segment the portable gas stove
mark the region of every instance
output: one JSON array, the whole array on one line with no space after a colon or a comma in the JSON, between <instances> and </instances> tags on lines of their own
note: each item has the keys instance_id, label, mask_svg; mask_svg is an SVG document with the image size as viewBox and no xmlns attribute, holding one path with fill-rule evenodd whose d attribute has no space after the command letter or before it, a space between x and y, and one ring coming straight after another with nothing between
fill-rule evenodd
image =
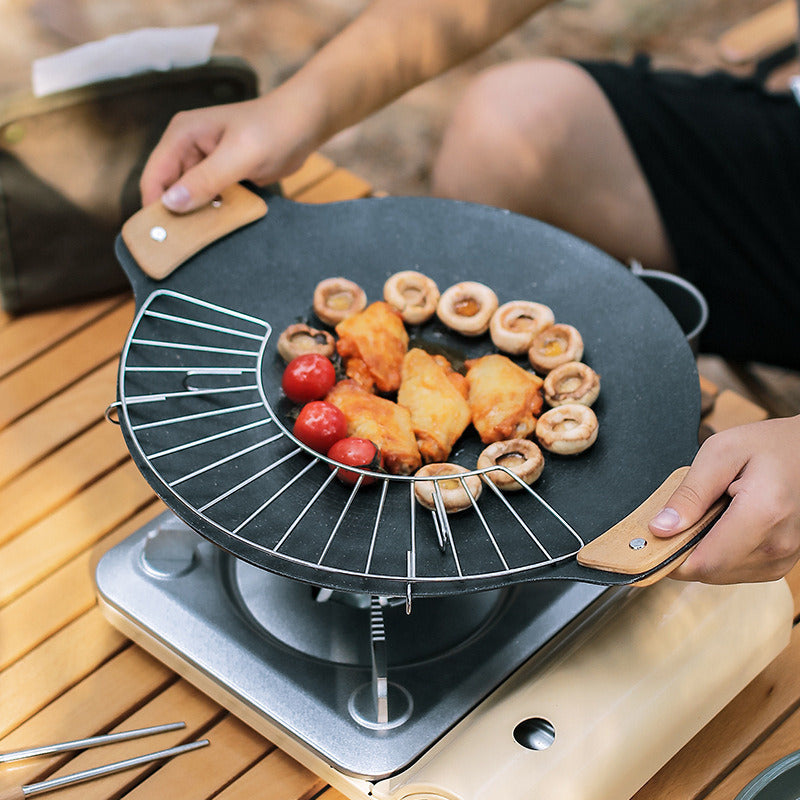
<instances>
[{"instance_id":1,"label":"portable gas stove","mask_svg":"<svg viewBox=\"0 0 800 800\"><path fill-rule=\"evenodd\" d=\"M106 553L97 566L96 579L103 612L120 630L349 797L394 800L458 800L539 796L608 800L627 798L787 645L792 616L791 595L785 583L716 587L665 581L647 589L609 588L559 581L527 583L510 588L449 597L417 599L409 616L404 601L320 589L258 569L225 553L166 512Z\"/></svg>"},{"instance_id":2,"label":"portable gas stove","mask_svg":"<svg viewBox=\"0 0 800 800\"><path fill-rule=\"evenodd\" d=\"M95 572L101 602L112 623L351 798L395 800L490 800L536 796L580 800L627 798L785 646L791 628L792 600L786 583L717 588L668 582L645 589L619 588L658 575L702 535L708 519L685 537L656 540L646 529L653 512L630 514L645 498L666 501L659 493L696 454L700 402L695 361L682 331L664 304L620 263L560 230L495 209L424 198L392 198L313 206L252 195L240 187L196 215L175 217L155 203L127 222L116 251L134 289L138 311L120 359L116 408L123 435L138 469L171 510L105 554ZM508 496L488 481L479 501L451 518L444 510L437 477L433 512L414 502L414 476L390 476L347 467L361 476L353 486L337 481L337 463L301 444L289 429L280 386L284 367L272 335L296 321L315 282L343 270L374 299L390 273L411 264L444 286L456 280L483 280L489 270L498 298L536 297L579 328L586 344L585 361L603 377L603 390L595 405L603 433L581 458L553 457L534 489L526 484ZM424 340L451 350L465 348L464 340L434 319L425 325ZM469 469L484 446L475 432L465 431L450 458ZM469 343L472 359L493 350L488 339ZM608 560L581 559L600 544Z\"/></svg>"}]
</instances>

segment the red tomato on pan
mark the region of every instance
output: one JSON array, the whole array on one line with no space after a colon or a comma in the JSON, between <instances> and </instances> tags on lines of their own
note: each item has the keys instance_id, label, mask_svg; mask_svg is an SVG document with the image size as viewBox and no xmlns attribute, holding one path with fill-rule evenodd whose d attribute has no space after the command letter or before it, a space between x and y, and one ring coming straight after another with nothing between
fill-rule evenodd
<instances>
[{"instance_id":1,"label":"red tomato on pan","mask_svg":"<svg viewBox=\"0 0 800 800\"><path fill-rule=\"evenodd\" d=\"M327 453L328 457L343 464L368 469L375 471L381 469L383 465L382 455L378 447L370 440L357 437L346 437L334 443ZM355 484L360 476L360 473L340 469L336 476L342 481L349 484ZM361 485L373 483L376 479L365 475ZM335 465L330 465L333 470Z\"/></svg>"},{"instance_id":2,"label":"red tomato on pan","mask_svg":"<svg viewBox=\"0 0 800 800\"><path fill-rule=\"evenodd\" d=\"M333 444L347 435L347 422L343 413L339 408L328 402L318 400L307 403L301 410L294 425L293 432L297 439L320 453L327 454Z\"/></svg>"},{"instance_id":3,"label":"red tomato on pan","mask_svg":"<svg viewBox=\"0 0 800 800\"><path fill-rule=\"evenodd\" d=\"M336 376L334 366L328 358L317 353L305 353L291 360L285 369L282 378L282 388L287 397L294 402L303 403L324 398L336 382Z\"/></svg>"}]
</instances>

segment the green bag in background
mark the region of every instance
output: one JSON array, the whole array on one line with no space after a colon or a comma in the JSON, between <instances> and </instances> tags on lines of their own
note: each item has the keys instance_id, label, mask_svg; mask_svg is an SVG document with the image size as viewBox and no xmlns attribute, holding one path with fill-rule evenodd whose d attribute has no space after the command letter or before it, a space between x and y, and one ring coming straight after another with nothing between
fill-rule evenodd
<instances>
[{"instance_id":1,"label":"green bag in background","mask_svg":"<svg viewBox=\"0 0 800 800\"><path fill-rule=\"evenodd\" d=\"M18 313L123 290L129 285L114 256L113 243L124 221L140 207L139 178L147 158L172 116L180 110L240 101L257 96L259 82L253 68L238 58L212 57L207 63L188 68L149 72L102 82L41 97L26 92L0 100L0 301L7 312Z\"/></svg>"}]
</instances>

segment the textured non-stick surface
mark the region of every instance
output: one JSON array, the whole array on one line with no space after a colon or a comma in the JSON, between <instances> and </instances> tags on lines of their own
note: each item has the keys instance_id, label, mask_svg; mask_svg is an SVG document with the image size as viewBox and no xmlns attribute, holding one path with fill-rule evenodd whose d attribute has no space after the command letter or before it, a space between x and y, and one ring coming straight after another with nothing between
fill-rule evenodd
<instances>
[{"instance_id":1,"label":"textured non-stick surface","mask_svg":"<svg viewBox=\"0 0 800 800\"><path fill-rule=\"evenodd\" d=\"M270 196L268 216L203 250L161 283L145 277L120 239L117 255L133 285L139 309L156 290L167 289L265 320L273 329L260 367L267 400L279 416L287 409L279 388L283 364L275 348L280 330L302 318L318 326L310 306L314 285L323 278L344 275L364 286L370 301L381 299L383 282L400 269L416 269L433 277L442 289L461 280L477 280L492 286L501 301L531 299L551 305L558 321L576 325L585 340L584 360L601 375L602 390L595 406L601 429L595 446L577 458L549 455L536 491L589 542L641 504L674 468L690 463L696 451L700 395L694 358L677 323L660 300L625 267L588 244L540 222L483 206L423 198L368 199L314 207ZM328 544L332 525L348 498L348 490L334 482L286 539L278 554L272 548L297 516L297 496L311 497L329 470L320 464L287 492L287 503L275 502L239 535L231 536L228 518L212 523L195 511L204 495L224 490L217 477L199 492L197 502L187 503L168 486L169 477L138 452L144 433L134 436L123 418L123 431L136 463L155 490L178 515L204 535L241 558L281 574L320 585L379 594L402 594L409 575L410 525L414 532L413 593L431 595L498 586L520 580L559 578L605 583L626 582L631 578L584 569L573 558L543 568L534 566L539 557L529 539L505 533L513 527L486 491L480 505L511 569L492 564L483 523L470 511L452 519L459 561L437 547L430 513L417 511L413 527L407 483L391 487L367 571L363 563L373 535L378 489L363 490L347 514L347 522ZM294 473L277 469L227 502L214 507L215 513L241 519ZM461 338L434 321L409 333L471 357L495 351L489 337ZM531 501L514 498L521 515L544 541L564 539L563 527ZM450 459L472 469L483 445L470 431L455 449ZM144 372L136 386L126 385L126 396L162 389L150 384L159 380ZM206 423L184 423L181 435L191 439L207 434ZM175 366L194 365L197 354L178 350L169 355ZM149 453L161 447L159 427L146 433ZM245 475L259 465L234 462L226 473ZM190 448L181 467L185 475L197 454Z\"/></svg>"}]
</instances>

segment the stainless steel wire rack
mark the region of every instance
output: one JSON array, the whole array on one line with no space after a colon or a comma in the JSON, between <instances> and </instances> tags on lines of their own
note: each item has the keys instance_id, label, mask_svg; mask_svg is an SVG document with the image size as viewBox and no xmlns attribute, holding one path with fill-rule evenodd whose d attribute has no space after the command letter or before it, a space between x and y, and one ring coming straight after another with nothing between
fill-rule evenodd
<instances>
[{"instance_id":1,"label":"stainless steel wire rack","mask_svg":"<svg viewBox=\"0 0 800 800\"><path fill-rule=\"evenodd\" d=\"M427 510L414 500L414 476L395 476L347 466L360 476L351 487L337 479L338 464L310 449L293 436L281 405L286 403L275 380L277 354L269 345L273 327L267 321L170 290L157 290L141 305L121 355L117 402L113 404L137 464L168 506L200 532L247 555L256 564L266 557L269 568L296 565L335 584L338 576L349 576L395 587L397 596L409 596L414 583L470 582L547 567L573 557L585 542L572 526L537 491L520 481L520 490L509 496L486 479L481 497L466 510L450 516L443 509L440 481L453 479L452 475L423 479L434 482L435 510ZM473 469L457 478L462 484L469 475L484 475L488 470Z\"/></svg>"}]
</instances>

